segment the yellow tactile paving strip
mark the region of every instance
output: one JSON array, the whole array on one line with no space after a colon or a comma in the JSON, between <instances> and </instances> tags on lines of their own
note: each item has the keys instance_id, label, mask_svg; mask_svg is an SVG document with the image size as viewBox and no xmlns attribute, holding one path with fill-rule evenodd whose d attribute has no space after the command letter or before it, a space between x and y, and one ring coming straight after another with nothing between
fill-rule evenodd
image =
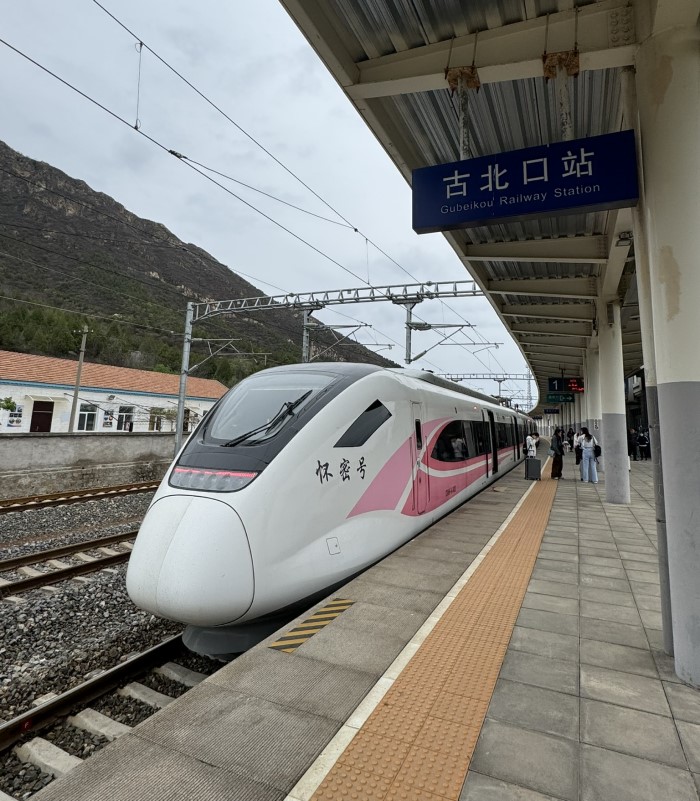
<instances>
[{"instance_id":1,"label":"yellow tactile paving strip","mask_svg":"<svg viewBox=\"0 0 700 801\"><path fill-rule=\"evenodd\" d=\"M506 529L416 653L316 790L312 801L442 801L458 799L534 565L558 485L544 476L534 487Z\"/></svg>"}]
</instances>

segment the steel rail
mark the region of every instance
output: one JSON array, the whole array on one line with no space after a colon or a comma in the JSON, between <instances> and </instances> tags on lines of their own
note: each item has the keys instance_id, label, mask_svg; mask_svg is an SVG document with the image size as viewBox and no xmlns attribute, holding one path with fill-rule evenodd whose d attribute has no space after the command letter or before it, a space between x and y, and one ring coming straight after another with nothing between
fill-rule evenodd
<instances>
[{"instance_id":1,"label":"steel rail","mask_svg":"<svg viewBox=\"0 0 700 801\"><path fill-rule=\"evenodd\" d=\"M178 634L147 650L61 694L54 698L0 725L0 750L6 750L28 733L44 728L68 713L79 704L86 704L98 697L107 693L134 676L153 666L167 661L182 648L181 635Z\"/></svg>"},{"instance_id":2,"label":"steel rail","mask_svg":"<svg viewBox=\"0 0 700 801\"><path fill-rule=\"evenodd\" d=\"M44 495L38 495L9 499L0 499L0 514L12 511L19 511L78 502L82 501L148 491L158 487L160 481L148 481L110 487L94 488L66 491Z\"/></svg>"},{"instance_id":3,"label":"steel rail","mask_svg":"<svg viewBox=\"0 0 700 801\"><path fill-rule=\"evenodd\" d=\"M88 541L84 541L67 545L52 549L27 554L0 561L0 573L30 564L36 564L80 552L87 551L113 544L127 541L135 538L137 531L131 531L121 534L111 535Z\"/></svg>"},{"instance_id":4,"label":"steel rail","mask_svg":"<svg viewBox=\"0 0 700 801\"><path fill-rule=\"evenodd\" d=\"M91 561L38 575L0 585L0 597L12 595L55 583L88 573L91 573L128 560L132 552L126 552L95 559Z\"/></svg>"}]
</instances>

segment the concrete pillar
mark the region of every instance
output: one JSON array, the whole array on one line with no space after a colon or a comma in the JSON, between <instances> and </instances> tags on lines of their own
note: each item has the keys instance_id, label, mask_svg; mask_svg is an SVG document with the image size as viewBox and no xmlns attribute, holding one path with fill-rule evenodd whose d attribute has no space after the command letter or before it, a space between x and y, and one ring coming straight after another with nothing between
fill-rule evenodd
<instances>
[{"instance_id":1,"label":"concrete pillar","mask_svg":"<svg viewBox=\"0 0 700 801\"><path fill-rule=\"evenodd\" d=\"M587 352L587 357L586 361L587 365L586 403L588 412L587 425L590 431L601 444L602 442L602 419L599 376L599 354L597 348L589 348Z\"/></svg>"},{"instance_id":2,"label":"concrete pillar","mask_svg":"<svg viewBox=\"0 0 700 801\"><path fill-rule=\"evenodd\" d=\"M647 39L639 49L637 59L637 89L642 138L646 208L645 223L649 248L650 285L654 293L652 308L663 465L673 636L676 672L681 679L700 688L700 507L700 462L695 444L700 436L700 366L697 349L700 332L698 308L700 286L698 221L700 217L700 106L700 28L674 28Z\"/></svg>"},{"instance_id":3,"label":"concrete pillar","mask_svg":"<svg viewBox=\"0 0 700 801\"><path fill-rule=\"evenodd\" d=\"M574 405L575 413L574 415L575 419L574 429L578 432L582 424L581 422L582 418L581 409L581 394L577 393L575 396L575 401Z\"/></svg>"},{"instance_id":4,"label":"concrete pillar","mask_svg":"<svg viewBox=\"0 0 700 801\"><path fill-rule=\"evenodd\" d=\"M598 305L598 333L600 364L600 391L604 437L601 445L605 458L606 501L610 503L625 504L630 503L630 490L627 447L627 433L625 404L622 337L619 301L604 302L600 301Z\"/></svg>"},{"instance_id":5,"label":"concrete pillar","mask_svg":"<svg viewBox=\"0 0 700 801\"><path fill-rule=\"evenodd\" d=\"M645 195L641 137L639 125L634 68L629 67L622 70L621 82L624 126L634 129L637 152L637 164L640 182L640 197L638 205L632 209L636 279L643 355L647 419L649 427L656 515L661 607L664 649L667 654L673 655L673 640L665 504L664 481L660 440L660 421L659 417L656 362L652 310L652 295L648 251L648 241L644 223L646 203Z\"/></svg>"}]
</instances>

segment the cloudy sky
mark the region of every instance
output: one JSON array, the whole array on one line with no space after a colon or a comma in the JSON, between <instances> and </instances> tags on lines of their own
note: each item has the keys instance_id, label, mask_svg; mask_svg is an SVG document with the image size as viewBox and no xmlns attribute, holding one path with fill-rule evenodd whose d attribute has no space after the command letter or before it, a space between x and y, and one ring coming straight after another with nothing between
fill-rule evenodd
<instances>
[{"instance_id":1,"label":"cloudy sky","mask_svg":"<svg viewBox=\"0 0 700 801\"><path fill-rule=\"evenodd\" d=\"M144 48L142 52L138 116L142 133L204 165L319 216L300 212L233 182L218 178L229 190L313 246L315 250L67 88L0 44L0 138L28 157L45 161L111 196L140 216L161 222L183 240L197 244L267 293L337 289L357 286L414 283L412 276L421 281L462 280L469 278L441 234L417 235L411 229L410 189L277 0L99 0L114 15L225 112L328 204L323 203L233 124L220 115ZM0 37L133 124L136 119L139 58L136 41L91 0L0 0L3 22ZM503 342L500 348L439 346L414 365L443 372L526 372L524 360L484 298L422 303L414 312L426 321L442 323L470 321L478 328L457 333L451 341ZM404 310L386 302L345 307L337 310L374 326L357 331L358 341L395 345L381 353L403 364ZM414 354L436 344L441 334L415 332ZM350 323L330 307L317 315L328 324ZM498 385L489 381L469 383L493 394ZM503 388L523 392L526 384L510 382ZM388 259L366 240L374 242L401 266ZM347 227L338 213L359 230Z\"/></svg>"}]
</instances>

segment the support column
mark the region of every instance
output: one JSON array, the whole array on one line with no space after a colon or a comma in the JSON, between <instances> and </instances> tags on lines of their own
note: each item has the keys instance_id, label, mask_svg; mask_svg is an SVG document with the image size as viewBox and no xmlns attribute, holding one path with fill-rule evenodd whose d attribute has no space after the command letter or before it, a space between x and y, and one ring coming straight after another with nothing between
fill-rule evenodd
<instances>
[{"instance_id":1,"label":"support column","mask_svg":"<svg viewBox=\"0 0 700 801\"><path fill-rule=\"evenodd\" d=\"M621 81L624 123L634 129L637 152L637 163L640 182L640 197L638 205L632 209L636 279L644 366L644 379L647 417L651 450L653 482L654 486L660 585L660 594L664 651L673 656L673 639L665 503L664 480L660 439L660 424L658 404L657 378L652 309L652 295L648 251L647 233L644 226L644 217L646 208L642 146L639 124L634 68L629 67L622 70Z\"/></svg>"},{"instance_id":2,"label":"support column","mask_svg":"<svg viewBox=\"0 0 700 801\"><path fill-rule=\"evenodd\" d=\"M645 222L649 247L650 285L655 293L652 311L657 370L659 416L662 423L661 431L673 636L676 672L681 679L700 688L700 534L697 527L700 516L700 461L694 444L700 436L700 363L697 354L697 343L700 338L700 318L697 311L700 286L698 221L700 217L700 151L697 144L700 139L700 28L694 27L670 29L643 42L637 54L637 87L643 150L646 209Z\"/></svg>"},{"instance_id":3,"label":"support column","mask_svg":"<svg viewBox=\"0 0 700 801\"><path fill-rule=\"evenodd\" d=\"M602 419L599 376L599 353L597 348L589 348L587 352L586 401L588 412L587 426L589 430L601 444L602 442Z\"/></svg>"},{"instance_id":4,"label":"support column","mask_svg":"<svg viewBox=\"0 0 700 801\"><path fill-rule=\"evenodd\" d=\"M577 393L575 396L574 409L575 410L574 417L575 418L574 427L575 431L580 430L582 417L581 410L581 395Z\"/></svg>"},{"instance_id":5,"label":"support column","mask_svg":"<svg viewBox=\"0 0 700 801\"><path fill-rule=\"evenodd\" d=\"M601 301L598 307L598 330L600 365L600 390L604 437L601 445L605 458L606 501L610 503L625 504L630 503L630 491L627 446L627 433L625 404L622 338L619 300L606 303Z\"/></svg>"}]
</instances>

